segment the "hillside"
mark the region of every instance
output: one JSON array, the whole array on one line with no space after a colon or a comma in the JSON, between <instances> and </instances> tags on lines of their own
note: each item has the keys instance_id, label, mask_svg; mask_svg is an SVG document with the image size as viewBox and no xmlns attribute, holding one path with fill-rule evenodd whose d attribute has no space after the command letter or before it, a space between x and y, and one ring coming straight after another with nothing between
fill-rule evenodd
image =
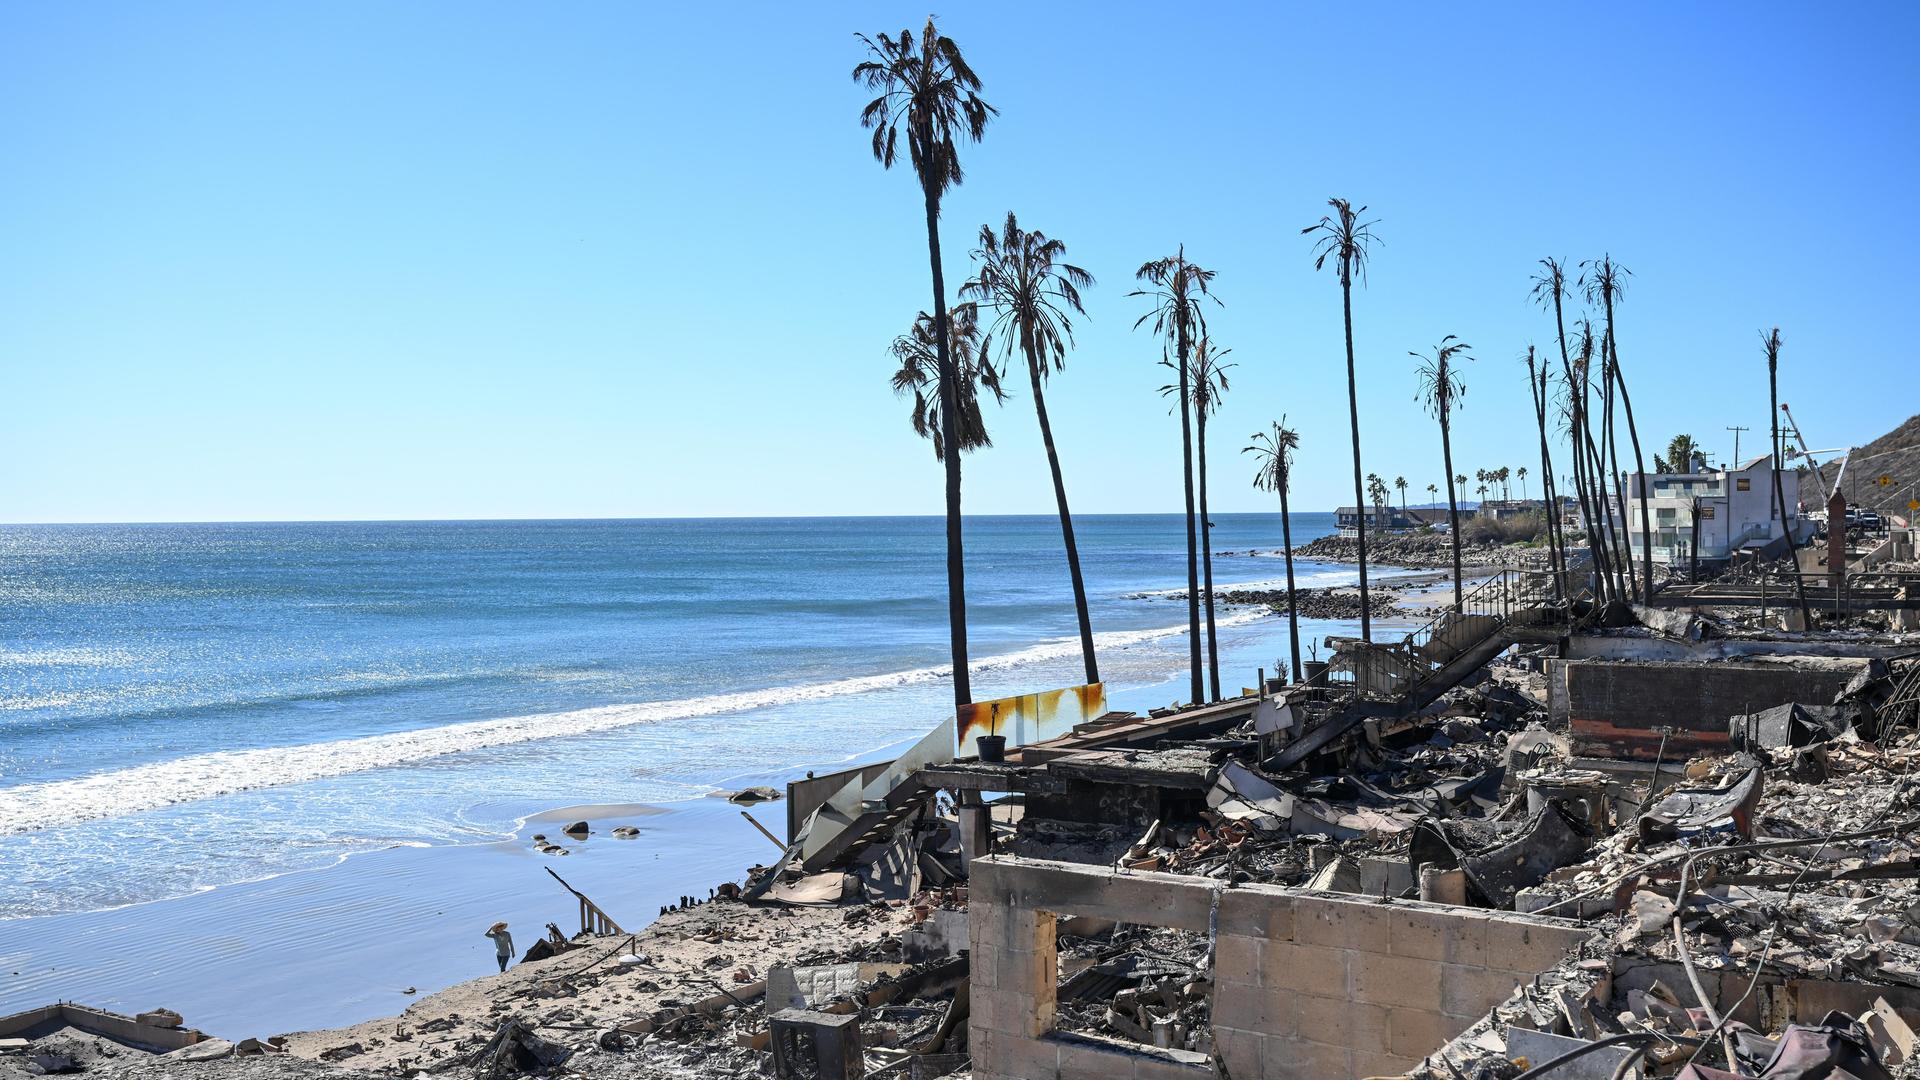
<instances>
[{"instance_id":1,"label":"hillside","mask_svg":"<svg viewBox=\"0 0 1920 1080\"><path fill-rule=\"evenodd\" d=\"M1895 429L1860 448L1854 455L1844 493L1850 500L1885 515L1896 514L1910 519L1915 516L1905 507L1915 483L1920 481L1920 415L1915 415ZM1800 474L1802 504L1811 509L1823 505L1838 468L1838 461L1823 461L1818 484L1810 471ZM1890 475L1895 482L1888 488L1870 482L1881 475Z\"/></svg>"}]
</instances>

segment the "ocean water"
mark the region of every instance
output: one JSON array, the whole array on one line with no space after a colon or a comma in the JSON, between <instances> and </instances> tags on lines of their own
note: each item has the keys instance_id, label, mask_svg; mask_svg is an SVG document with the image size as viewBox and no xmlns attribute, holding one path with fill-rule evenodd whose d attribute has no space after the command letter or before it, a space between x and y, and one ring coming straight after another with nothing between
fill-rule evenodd
<instances>
[{"instance_id":1,"label":"ocean water","mask_svg":"<svg viewBox=\"0 0 1920 1080\"><path fill-rule=\"evenodd\" d=\"M499 844L542 810L581 804L691 805L718 787L783 780L917 739L949 709L942 522L937 518L0 526L0 960L69 970L86 955L47 957L30 931L93 913L244 886L398 849ZM1039 515L968 520L969 631L977 698L1079 683L1079 647L1056 519ZM1165 594L1184 587L1184 530L1179 516L1086 516L1075 521L1110 703L1137 709L1185 698L1185 606ZM1216 515L1216 584L1283 581L1277 514ZM1231 691L1284 662L1285 620L1252 610L1222 610L1223 683ZM1352 566L1301 562L1302 587L1351 582ZM1297 514L1296 544L1332 531L1331 514ZM64 947L84 954L89 936L76 930ZM1303 637L1345 630L1322 622Z\"/></svg>"}]
</instances>

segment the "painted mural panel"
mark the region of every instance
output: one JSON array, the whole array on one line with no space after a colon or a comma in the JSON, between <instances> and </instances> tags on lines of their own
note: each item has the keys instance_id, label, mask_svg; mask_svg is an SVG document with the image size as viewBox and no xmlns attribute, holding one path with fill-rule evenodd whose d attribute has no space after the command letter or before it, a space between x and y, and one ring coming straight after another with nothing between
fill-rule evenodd
<instances>
[{"instance_id":1,"label":"painted mural panel","mask_svg":"<svg viewBox=\"0 0 1920 1080\"><path fill-rule=\"evenodd\" d=\"M996 734L1006 737L1008 747L1032 744L1067 734L1076 726L1106 713L1104 684L1096 683L1031 694L976 702L961 708L958 714L958 750L961 757L977 757L976 736Z\"/></svg>"}]
</instances>

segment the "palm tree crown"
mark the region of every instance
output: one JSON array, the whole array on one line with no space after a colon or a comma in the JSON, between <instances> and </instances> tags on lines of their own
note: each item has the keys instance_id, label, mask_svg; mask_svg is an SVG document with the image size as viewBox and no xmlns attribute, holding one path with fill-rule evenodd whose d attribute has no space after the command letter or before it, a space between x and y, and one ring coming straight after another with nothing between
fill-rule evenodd
<instances>
[{"instance_id":1,"label":"palm tree crown","mask_svg":"<svg viewBox=\"0 0 1920 1080\"><path fill-rule=\"evenodd\" d=\"M1466 386L1457 373L1456 359L1467 360L1473 359L1466 354L1471 346L1448 334L1431 355L1414 352L1408 354L1421 361L1417 374L1420 391L1418 398L1430 413L1437 418L1450 415L1457 406L1457 400L1466 394Z\"/></svg>"},{"instance_id":2,"label":"palm tree crown","mask_svg":"<svg viewBox=\"0 0 1920 1080\"><path fill-rule=\"evenodd\" d=\"M1282 420L1275 424L1271 433L1263 432L1254 434L1250 445L1241 451L1255 455L1256 469L1252 485L1258 490L1278 492L1289 485L1293 456L1299 445L1298 432L1286 427L1284 415Z\"/></svg>"},{"instance_id":3,"label":"palm tree crown","mask_svg":"<svg viewBox=\"0 0 1920 1080\"><path fill-rule=\"evenodd\" d=\"M951 39L939 33L930 15L918 41L904 28L897 37L857 35L872 55L853 69L852 79L879 93L861 112L861 125L872 130L872 154L887 169L896 161L898 137L903 127L907 131L910 161L930 194L941 194L964 179L956 141L957 133L980 141L990 118L998 112L978 95L982 83Z\"/></svg>"},{"instance_id":4,"label":"palm tree crown","mask_svg":"<svg viewBox=\"0 0 1920 1080\"><path fill-rule=\"evenodd\" d=\"M1379 221L1360 221L1368 207L1363 206L1356 208L1346 199L1336 197L1329 200L1333 213L1322 217L1319 222L1302 229L1303 234L1319 234L1314 242L1315 268L1320 270L1330 257L1334 259L1341 282L1350 286L1356 272L1364 285L1370 246L1379 241L1370 228Z\"/></svg>"},{"instance_id":5,"label":"palm tree crown","mask_svg":"<svg viewBox=\"0 0 1920 1080\"><path fill-rule=\"evenodd\" d=\"M955 305L948 314L948 338L959 380L957 386L959 405L953 437L963 452L991 446L977 390L984 386L1000 403L1007 399L997 373L985 358L975 304L963 303ZM938 363L933 316L923 311L918 314L909 332L896 338L889 350L900 365L889 380L896 394L913 397L911 420L915 433L932 441L936 460L945 460L945 445L940 413L938 386Z\"/></svg>"},{"instance_id":6,"label":"palm tree crown","mask_svg":"<svg viewBox=\"0 0 1920 1080\"><path fill-rule=\"evenodd\" d=\"M972 253L979 266L977 276L961 285L960 296L990 308L994 313L985 346L990 350L992 334L1002 334L1003 354L1010 358L1018 348L1026 351L1039 379L1064 366L1065 353L1073 343L1071 315L1085 315L1079 290L1094 285L1094 277L1082 268L1061 261L1067 246L1037 231L1023 231L1010 210L1000 233L985 225L980 228L979 247Z\"/></svg>"}]
</instances>

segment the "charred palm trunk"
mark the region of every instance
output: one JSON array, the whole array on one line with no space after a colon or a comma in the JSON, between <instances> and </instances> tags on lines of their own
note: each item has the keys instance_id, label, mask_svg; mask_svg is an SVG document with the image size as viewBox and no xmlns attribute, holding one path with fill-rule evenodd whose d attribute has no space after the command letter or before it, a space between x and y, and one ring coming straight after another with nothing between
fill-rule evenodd
<instances>
[{"instance_id":1,"label":"charred palm trunk","mask_svg":"<svg viewBox=\"0 0 1920 1080\"><path fill-rule=\"evenodd\" d=\"M1086 682L1091 684L1100 682L1088 604L1068 501L1043 392L1043 385L1040 376L1041 362L1035 354L1029 332L1023 326L1023 336L1036 412L1050 471L1069 569L1082 648Z\"/></svg>"},{"instance_id":2,"label":"charred palm trunk","mask_svg":"<svg viewBox=\"0 0 1920 1080\"><path fill-rule=\"evenodd\" d=\"M1190 663L1190 701L1196 704L1206 700L1202 673L1198 567L1196 546L1194 473L1189 391L1189 335L1185 311L1176 314L1178 366L1186 529Z\"/></svg>"},{"instance_id":3,"label":"charred palm trunk","mask_svg":"<svg viewBox=\"0 0 1920 1080\"><path fill-rule=\"evenodd\" d=\"M1290 514L1288 500L1288 487L1290 483L1290 471L1283 464L1279 472L1279 491L1282 517L1283 541L1288 598L1289 637L1292 660L1292 677L1295 684L1302 682L1301 656L1297 599L1295 586L1293 554L1290 533ZM1283 454L1287 451L1283 444L1278 451Z\"/></svg>"},{"instance_id":4,"label":"charred palm trunk","mask_svg":"<svg viewBox=\"0 0 1920 1080\"><path fill-rule=\"evenodd\" d=\"M1368 594L1367 521L1361 459L1361 446L1357 404L1357 386L1351 310L1351 262L1343 258L1340 275L1343 303L1343 315L1349 396L1351 436L1357 519L1357 552L1359 579L1361 638L1370 642L1370 606Z\"/></svg>"},{"instance_id":5,"label":"charred palm trunk","mask_svg":"<svg viewBox=\"0 0 1920 1080\"><path fill-rule=\"evenodd\" d=\"M1617 433L1614 408L1616 380L1608 342L1603 339L1602 346L1604 416L1601 456L1606 478L1602 485L1604 493L1607 482L1612 484L1613 492L1607 504L1610 514L1617 504L1620 516L1618 534L1610 526L1609 533L1615 546L1616 573L1624 568L1623 594L1630 599L1638 593L1637 577L1628 536L1629 529L1626 517L1626 505L1617 452Z\"/></svg>"},{"instance_id":6,"label":"charred palm trunk","mask_svg":"<svg viewBox=\"0 0 1920 1080\"><path fill-rule=\"evenodd\" d=\"M1585 391L1576 384L1566 341L1562 296L1557 287L1553 296L1558 348L1562 359L1563 373L1567 388L1571 425L1569 437L1577 501L1586 530L1589 549L1594 568L1596 599L1604 600L1604 560L1595 534L1597 527L1596 508L1591 505L1582 462L1582 398Z\"/></svg>"},{"instance_id":7,"label":"charred palm trunk","mask_svg":"<svg viewBox=\"0 0 1920 1080\"><path fill-rule=\"evenodd\" d=\"M957 368L951 355L938 224L940 198L931 186L924 188L925 206L934 299L934 321L941 404L940 426L944 453L948 598L954 699L957 708L971 703L966 621L961 490L961 445L957 423L960 397Z\"/></svg>"},{"instance_id":8,"label":"charred palm trunk","mask_svg":"<svg viewBox=\"0 0 1920 1080\"><path fill-rule=\"evenodd\" d=\"M1447 478L1450 524L1452 531L1452 556L1454 587L1454 607L1457 612L1461 609L1463 592L1463 577L1460 527L1451 461L1449 408L1444 403L1438 411L1443 445L1443 462ZM1443 366L1440 372L1442 390L1444 394L1448 374Z\"/></svg>"},{"instance_id":9,"label":"charred palm trunk","mask_svg":"<svg viewBox=\"0 0 1920 1080\"><path fill-rule=\"evenodd\" d=\"M1546 429L1546 413L1544 387L1537 381L1532 348L1528 349L1528 382L1536 413L1541 461L1541 478L1549 543L1550 567L1554 575L1554 599L1561 600L1565 568L1562 559L1560 533L1553 490L1553 474Z\"/></svg>"},{"instance_id":10,"label":"charred palm trunk","mask_svg":"<svg viewBox=\"0 0 1920 1080\"><path fill-rule=\"evenodd\" d=\"M1651 605L1653 596L1652 541L1651 518L1645 486L1645 465L1630 397L1618 359L1617 340L1614 330L1613 298L1610 291L1605 297L1605 315L1607 322L1607 340L1612 359L1614 377L1618 384L1623 408L1626 417L1640 489L1638 493L1643 537L1642 564L1643 602ZM1676 465L1676 470L1685 471L1688 466Z\"/></svg>"},{"instance_id":11,"label":"charred palm trunk","mask_svg":"<svg viewBox=\"0 0 1920 1080\"><path fill-rule=\"evenodd\" d=\"M1196 409L1196 420L1201 558L1204 576L1207 665L1210 700L1218 701L1221 697L1215 618L1215 604L1211 566L1210 524L1208 509L1206 450L1206 432L1207 418L1205 409Z\"/></svg>"}]
</instances>

